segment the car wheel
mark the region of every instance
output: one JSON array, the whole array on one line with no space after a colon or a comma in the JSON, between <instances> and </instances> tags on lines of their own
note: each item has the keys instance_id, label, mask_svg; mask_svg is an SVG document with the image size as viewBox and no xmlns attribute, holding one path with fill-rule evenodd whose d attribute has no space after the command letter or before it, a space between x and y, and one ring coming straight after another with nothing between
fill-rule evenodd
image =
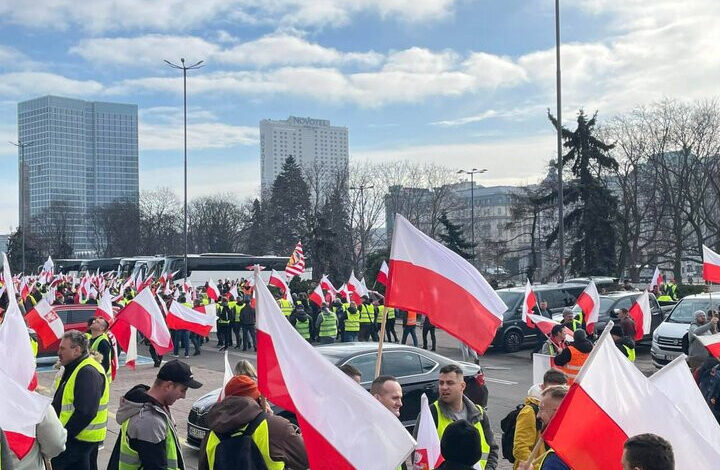
<instances>
[{"instance_id":1,"label":"car wheel","mask_svg":"<svg viewBox=\"0 0 720 470\"><path fill-rule=\"evenodd\" d=\"M506 352L517 352L520 348L523 341L523 337L521 333L515 330L507 333L506 334L503 340L503 345Z\"/></svg>"}]
</instances>

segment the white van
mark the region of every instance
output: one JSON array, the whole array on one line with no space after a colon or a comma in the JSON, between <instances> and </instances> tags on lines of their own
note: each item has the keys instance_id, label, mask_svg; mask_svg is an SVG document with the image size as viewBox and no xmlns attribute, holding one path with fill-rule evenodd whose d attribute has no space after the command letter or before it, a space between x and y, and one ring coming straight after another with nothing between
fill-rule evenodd
<instances>
[{"instance_id":1,"label":"white van","mask_svg":"<svg viewBox=\"0 0 720 470\"><path fill-rule=\"evenodd\" d=\"M699 310L708 311L712 304L716 310L720 301L720 293L716 293L713 299L708 293L686 296L678 302L664 321L658 327L653 334L651 351L652 362L657 368L661 368L670 362L688 349L688 337L687 333L690 325L694 320L695 312Z\"/></svg>"}]
</instances>

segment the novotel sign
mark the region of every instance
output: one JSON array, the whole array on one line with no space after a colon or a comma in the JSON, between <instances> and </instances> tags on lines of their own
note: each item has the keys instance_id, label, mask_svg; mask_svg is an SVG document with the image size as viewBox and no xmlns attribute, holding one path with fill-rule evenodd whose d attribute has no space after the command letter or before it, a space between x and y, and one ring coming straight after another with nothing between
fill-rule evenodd
<instances>
[{"instance_id":1,"label":"novotel sign","mask_svg":"<svg viewBox=\"0 0 720 470\"><path fill-rule=\"evenodd\" d=\"M314 118L304 117L306 118L300 117L291 116L287 119L289 124L299 125L316 126L329 126L330 124L329 120L313 119Z\"/></svg>"}]
</instances>

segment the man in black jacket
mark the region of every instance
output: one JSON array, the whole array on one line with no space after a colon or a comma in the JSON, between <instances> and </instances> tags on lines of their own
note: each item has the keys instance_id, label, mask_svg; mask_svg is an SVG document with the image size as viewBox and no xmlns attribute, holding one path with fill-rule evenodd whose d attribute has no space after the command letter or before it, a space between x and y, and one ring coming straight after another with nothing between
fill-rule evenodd
<instances>
[{"instance_id":1,"label":"man in black jacket","mask_svg":"<svg viewBox=\"0 0 720 470\"><path fill-rule=\"evenodd\" d=\"M242 305L244 305L241 310L240 315L240 321L242 329L243 341L242 340L243 348L243 352L252 347L257 352L256 331L255 329L256 315L255 309L252 307L250 297L247 295L242 304L238 304L238 308Z\"/></svg>"}]
</instances>

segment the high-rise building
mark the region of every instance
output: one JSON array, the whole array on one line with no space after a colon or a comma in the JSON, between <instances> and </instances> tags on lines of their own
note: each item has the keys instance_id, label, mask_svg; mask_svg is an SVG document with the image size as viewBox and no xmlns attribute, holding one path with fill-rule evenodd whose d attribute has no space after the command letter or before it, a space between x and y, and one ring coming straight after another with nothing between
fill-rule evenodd
<instances>
[{"instance_id":1,"label":"high-rise building","mask_svg":"<svg viewBox=\"0 0 720 470\"><path fill-rule=\"evenodd\" d=\"M21 205L21 221L25 221L28 233L32 233L40 224L47 223L48 208L60 202L67 212L67 224L71 243L76 255L93 255L92 230L92 211L96 207L116 201L139 202L138 151L138 105L87 101L51 96L46 96L18 103L18 134L21 145L20 157Z\"/></svg>"},{"instance_id":2,"label":"high-rise building","mask_svg":"<svg viewBox=\"0 0 720 470\"><path fill-rule=\"evenodd\" d=\"M314 187L322 188L331 183L338 171L346 171L349 159L348 140L348 128L332 126L328 120L290 116L287 120L273 120L265 119L260 122L261 178L261 189L263 194L270 190L275 179L280 172L285 161L289 156L293 156L305 172L305 177L315 181L309 181L312 191Z\"/></svg>"}]
</instances>

